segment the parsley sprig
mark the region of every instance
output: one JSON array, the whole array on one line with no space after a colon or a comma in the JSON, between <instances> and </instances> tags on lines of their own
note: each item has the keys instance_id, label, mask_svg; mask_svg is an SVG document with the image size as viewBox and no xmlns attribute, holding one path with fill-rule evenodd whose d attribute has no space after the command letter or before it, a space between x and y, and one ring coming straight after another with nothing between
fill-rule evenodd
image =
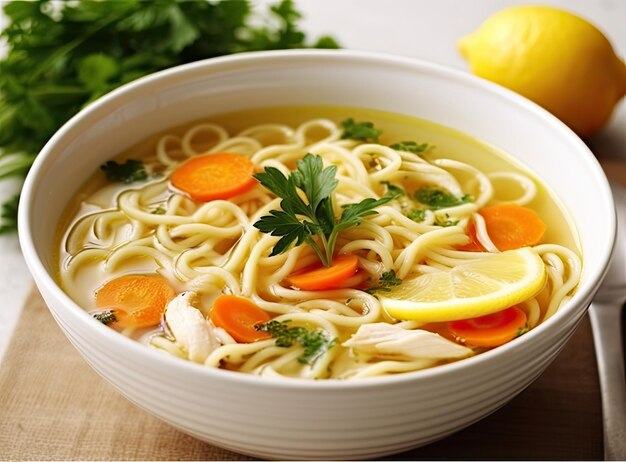
<instances>
[{"instance_id":1,"label":"parsley sprig","mask_svg":"<svg viewBox=\"0 0 626 462\"><path fill-rule=\"evenodd\" d=\"M344 130L342 135L342 139L350 139L367 142L377 142L382 130L375 128L372 122L356 122L351 118L342 121L342 126Z\"/></svg>"},{"instance_id":2,"label":"parsley sprig","mask_svg":"<svg viewBox=\"0 0 626 462\"><path fill-rule=\"evenodd\" d=\"M384 197L380 199L367 198L358 203L344 205L340 218L336 219L333 204L333 194L338 184L335 165L324 168L321 157L310 153L296 163L296 169L287 177L279 170L273 167L266 167L264 171L253 175L262 185L281 199L281 210L273 210L254 224L256 228L265 233L281 237L272 250L271 256L285 252L294 241L296 246L307 242L325 266L331 266L335 245L339 233L348 228L359 224L364 217L376 214L375 208L390 201L392 197ZM299 192L305 193L306 201L302 199Z\"/></svg>"},{"instance_id":3,"label":"parsley sprig","mask_svg":"<svg viewBox=\"0 0 626 462\"><path fill-rule=\"evenodd\" d=\"M299 343L304 349L304 353L298 358L298 362L305 364L312 365L327 351L335 345L336 340L327 336L323 331L317 330L313 330L298 326L291 327L287 326L289 321L278 321L274 320L255 326L256 330L269 333L275 340L275 346L289 348L295 343Z\"/></svg>"}]
</instances>

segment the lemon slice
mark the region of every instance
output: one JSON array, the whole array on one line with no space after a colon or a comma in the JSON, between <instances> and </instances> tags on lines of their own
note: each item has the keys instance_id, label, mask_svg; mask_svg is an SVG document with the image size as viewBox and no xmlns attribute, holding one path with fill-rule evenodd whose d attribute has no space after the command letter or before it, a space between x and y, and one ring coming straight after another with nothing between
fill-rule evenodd
<instances>
[{"instance_id":1,"label":"lemon slice","mask_svg":"<svg viewBox=\"0 0 626 462\"><path fill-rule=\"evenodd\" d=\"M383 306L392 317L403 320L416 320L426 322L436 322L472 318L493 313L531 298L541 290L545 282L545 265L537 253L529 248L520 248L499 253L469 261L446 271L424 274L413 279L406 280L379 298Z\"/></svg>"}]
</instances>

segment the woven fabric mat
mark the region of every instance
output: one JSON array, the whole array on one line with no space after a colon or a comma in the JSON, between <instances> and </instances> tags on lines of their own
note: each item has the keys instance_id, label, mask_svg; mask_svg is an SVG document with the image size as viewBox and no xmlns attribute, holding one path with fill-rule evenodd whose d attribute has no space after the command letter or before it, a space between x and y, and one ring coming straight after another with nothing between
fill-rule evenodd
<instances>
[{"instance_id":1,"label":"woven fabric mat","mask_svg":"<svg viewBox=\"0 0 626 462\"><path fill-rule=\"evenodd\" d=\"M37 291L32 290L0 369L0 460L250 460L243 456L209 445L184 434L137 408L116 392L86 364L60 331ZM585 320L562 353L539 379L502 409L470 427L437 443L388 458L399 460L602 460L601 402L589 322Z\"/></svg>"}]
</instances>

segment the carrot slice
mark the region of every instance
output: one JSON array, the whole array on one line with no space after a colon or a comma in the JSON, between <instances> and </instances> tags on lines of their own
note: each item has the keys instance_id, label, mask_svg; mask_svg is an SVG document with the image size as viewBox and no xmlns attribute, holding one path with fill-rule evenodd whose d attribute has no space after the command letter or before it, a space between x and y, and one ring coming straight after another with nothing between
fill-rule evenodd
<instances>
[{"instance_id":1,"label":"carrot slice","mask_svg":"<svg viewBox=\"0 0 626 462\"><path fill-rule=\"evenodd\" d=\"M253 178L254 166L250 159L241 155L230 153L216 153L193 157L178 167L172 174L170 180L174 187L189 195L192 199L203 202L219 199L227 199L247 191L255 185L257 181Z\"/></svg>"},{"instance_id":2,"label":"carrot slice","mask_svg":"<svg viewBox=\"0 0 626 462\"><path fill-rule=\"evenodd\" d=\"M289 285L304 290L329 290L343 287L344 283L357 272L358 262L357 256L349 254L339 255L333 258L331 266L327 267L321 266L315 266L304 269L304 270L289 276L286 281Z\"/></svg>"},{"instance_id":3,"label":"carrot slice","mask_svg":"<svg viewBox=\"0 0 626 462\"><path fill-rule=\"evenodd\" d=\"M461 245L454 247L458 250L478 252L482 252L487 251L480 242L477 236L475 223L472 219L467 226L467 233L470 239L470 240L467 244Z\"/></svg>"},{"instance_id":4,"label":"carrot slice","mask_svg":"<svg viewBox=\"0 0 626 462\"><path fill-rule=\"evenodd\" d=\"M238 342L243 343L251 343L260 340L272 338L268 332L257 331L256 326L271 320L271 316L248 299L241 297L230 295L219 295L215 301L210 314L210 318L215 325L222 328Z\"/></svg>"},{"instance_id":5,"label":"carrot slice","mask_svg":"<svg viewBox=\"0 0 626 462\"><path fill-rule=\"evenodd\" d=\"M516 306L491 314L471 319L452 321L448 322L448 328L458 339L475 346L488 347L493 347L501 345L513 339L526 329L527 325L527 317L524 311Z\"/></svg>"},{"instance_id":6,"label":"carrot slice","mask_svg":"<svg viewBox=\"0 0 626 462\"><path fill-rule=\"evenodd\" d=\"M501 251L516 249L521 247L534 245L540 242L546 230L546 225L534 210L511 203L505 203L483 208L479 212L484 218L488 233L494 245Z\"/></svg>"},{"instance_id":7,"label":"carrot slice","mask_svg":"<svg viewBox=\"0 0 626 462\"><path fill-rule=\"evenodd\" d=\"M113 309L117 321L122 327L137 328L154 326L159 324L167 303L174 298L175 294L174 290L163 277L155 275L126 275L114 279L103 285L96 293L96 305L100 308Z\"/></svg>"}]
</instances>

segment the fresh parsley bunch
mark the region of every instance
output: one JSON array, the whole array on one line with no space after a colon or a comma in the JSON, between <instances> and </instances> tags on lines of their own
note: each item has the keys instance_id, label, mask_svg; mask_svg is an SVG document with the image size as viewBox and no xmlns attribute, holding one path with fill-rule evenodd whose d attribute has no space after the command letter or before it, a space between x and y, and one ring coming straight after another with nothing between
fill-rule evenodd
<instances>
[{"instance_id":1,"label":"fresh parsley bunch","mask_svg":"<svg viewBox=\"0 0 626 462\"><path fill-rule=\"evenodd\" d=\"M269 14L254 14L249 0L233 0L214 2L203 0L155 0L149 2L138 0L52 2L47 0L31 2L14 1L6 3L3 10L9 23L0 34L0 40L6 42L8 53L0 62L0 179L25 174L39 151L57 129L86 105L115 88L137 78L169 67L194 61L238 52L309 47L338 48L337 44L331 37L323 37L311 45L307 44L306 35L296 26L300 16L291 0L284 0L270 7ZM19 195L4 203L0 231L15 229L16 219L14 211Z\"/></svg>"}]
</instances>

